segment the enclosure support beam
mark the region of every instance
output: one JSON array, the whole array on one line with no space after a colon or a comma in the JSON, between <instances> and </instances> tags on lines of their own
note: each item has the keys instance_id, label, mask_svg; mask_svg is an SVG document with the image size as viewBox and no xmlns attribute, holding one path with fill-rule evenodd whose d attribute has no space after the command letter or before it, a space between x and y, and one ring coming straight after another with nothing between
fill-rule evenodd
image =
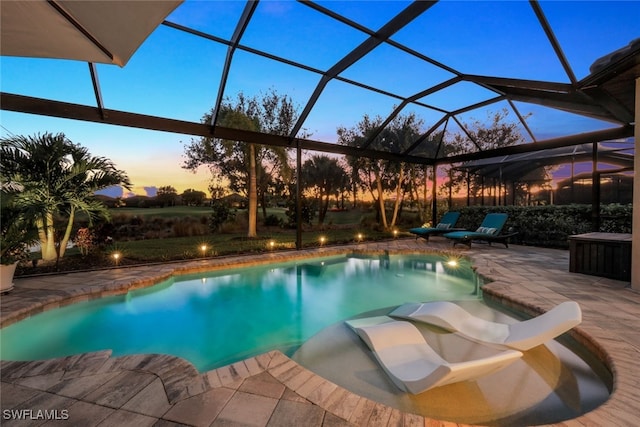
<instances>
[{"instance_id":1,"label":"enclosure support beam","mask_svg":"<svg viewBox=\"0 0 640 427\"><path fill-rule=\"evenodd\" d=\"M600 232L600 199L601 195L600 190L600 174L598 170L598 143L594 141L592 151L592 201L592 232Z\"/></svg>"},{"instance_id":2,"label":"enclosure support beam","mask_svg":"<svg viewBox=\"0 0 640 427\"><path fill-rule=\"evenodd\" d=\"M301 177L301 164L302 152L300 144L300 141L296 141L296 249L301 251L302 247L302 203L301 196L302 198Z\"/></svg>"},{"instance_id":3,"label":"enclosure support beam","mask_svg":"<svg viewBox=\"0 0 640 427\"><path fill-rule=\"evenodd\" d=\"M433 166L432 193L432 226L435 227L437 223L437 199L436 195L437 189L437 166L435 163Z\"/></svg>"},{"instance_id":4,"label":"enclosure support beam","mask_svg":"<svg viewBox=\"0 0 640 427\"><path fill-rule=\"evenodd\" d=\"M226 86L234 54L239 44L241 38L245 31L258 4L258 1L248 1L237 24L229 46L227 50L226 58L224 64L216 100L211 116L210 123L211 126L215 126L217 123L221 105L223 100Z\"/></svg>"},{"instance_id":5,"label":"enclosure support beam","mask_svg":"<svg viewBox=\"0 0 640 427\"><path fill-rule=\"evenodd\" d=\"M640 77L636 78L635 91L635 129L634 133L635 143L634 170L633 195L633 202L632 237L632 259L631 266L632 270L631 279L631 287L636 290L640 290L640 202L640 156L636 155L640 152Z\"/></svg>"}]
</instances>

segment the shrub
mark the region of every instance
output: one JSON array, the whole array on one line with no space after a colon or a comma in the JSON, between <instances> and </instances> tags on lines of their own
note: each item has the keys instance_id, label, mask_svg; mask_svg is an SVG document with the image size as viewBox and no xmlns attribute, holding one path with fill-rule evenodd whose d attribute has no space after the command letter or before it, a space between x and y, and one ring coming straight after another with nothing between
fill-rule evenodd
<instances>
[{"instance_id":1,"label":"shrub","mask_svg":"<svg viewBox=\"0 0 640 427\"><path fill-rule=\"evenodd\" d=\"M271 226L277 226L279 227L283 225L283 220L277 216L273 214L269 214L264 220L264 226L270 227Z\"/></svg>"},{"instance_id":2,"label":"shrub","mask_svg":"<svg viewBox=\"0 0 640 427\"><path fill-rule=\"evenodd\" d=\"M377 221L376 216L375 214L364 214L360 219L360 225L362 228L374 230L378 231L382 230L382 225Z\"/></svg>"},{"instance_id":3,"label":"shrub","mask_svg":"<svg viewBox=\"0 0 640 427\"><path fill-rule=\"evenodd\" d=\"M568 236L585 233L592 231L592 210L591 205L548 205L546 206L501 206L483 207L479 206L465 207L458 209L461 213L457 227L474 230L479 226L487 213L496 212L503 212L509 215L504 231L511 229L519 233L510 240L514 243L536 246L562 248L568 248ZM631 229L632 213L632 205L602 205L601 210L601 222L600 231L629 233Z\"/></svg>"},{"instance_id":4,"label":"shrub","mask_svg":"<svg viewBox=\"0 0 640 427\"><path fill-rule=\"evenodd\" d=\"M248 224L249 222L248 217L248 213L245 211L238 213L236 211L232 211L228 221L223 224L221 228L221 232L226 233L233 233L246 232L248 228Z\"/></svg>"},{"instance_id":5,"label":"shrub","mask_svg":"<svg viewBox=\"0 0 640 427\"><path fill-rule=\"evenodd\" d=\"M94 235L87 227L83 227L78 230L74 239L74 244L78 247L80 252L82 256L86 256L92 248L94 244Z\"/></svg>"},{"instance_id":6,"label":"shrub","mask_svg":"<svg viewBox=\"0 0 640 427\"><path fill-rule=\"evenodd\" d=\"M231 215L231 211L229 207L226 203L219 201L214 201L211 206L212 208L212 212L209 218L209 227L212 232L216 232L220 231L223 224L230 219Z\"/></svg>"},{"instance_id":7,"label":"shrub","mask_svg":"<svg viewBox=\"0 0 640 427\"><path fill-rule=\"evenodd\" d=\"M173 237L181 237L196 236L206 234L207 230L205 225L201 224L198 218L187 216L189 217L176 218L173 224L172 229L173 233Z\"/></svg>"},{"instance_id":8,"label":"shrub","mask_svg":"<svg viewBox=\"0 0 640 427\"><path fill-rule=\"evenodd\" d=\"M301 220L303 224L311 225L313 219L315 214L315 210L313 208L313 203L307 197L301 197ZM295 198L292 198L287 201L287 207L286 214L288 221L287 226L291 228L296 228L297 224L297 209L296 202Z\"/></svg>"}]
</instances>

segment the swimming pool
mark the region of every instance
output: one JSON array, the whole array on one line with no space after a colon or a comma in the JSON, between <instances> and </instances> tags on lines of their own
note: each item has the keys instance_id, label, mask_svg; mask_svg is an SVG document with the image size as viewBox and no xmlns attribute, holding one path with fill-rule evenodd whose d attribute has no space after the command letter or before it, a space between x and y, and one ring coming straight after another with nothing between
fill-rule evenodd
<instances>
[{"instance_id":1,"label":"swimming pool","mask_svg":"<svg viewBox=\"0 0 640 427\"><path fill-rule=\"evenodd\" d=\"M275 349L291 354L304 342L327 326L363 312L398 305L410 301L480 299L479 280L466 259L452 261L443 255L381 255L369 256L352 254L176 277L148 288L131 291L126 294L71 305L39 314L6 327L0 330L0 357L5 360L35 360L108 349L112 350L115 356L146 353L170 354L189 360L199 371L205 371Z\"/></svg>"}]
</instances>

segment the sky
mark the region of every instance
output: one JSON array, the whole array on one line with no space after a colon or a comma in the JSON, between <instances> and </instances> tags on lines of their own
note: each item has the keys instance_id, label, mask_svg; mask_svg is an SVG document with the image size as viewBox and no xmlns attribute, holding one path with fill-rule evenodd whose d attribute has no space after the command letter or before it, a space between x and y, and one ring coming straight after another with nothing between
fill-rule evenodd
<instances>
[{"instance_id":1,"label":"sky","mask_svg":"<svg viewBox=\"0 0 640 427\"><path fill-rule=\"evenodd\" d=\"M562 82L569 80L527 1L441 1L394 35L392 39L463 73ZM97 68L105 108L198 122L215 103L227 47L165 26L158 27L123 68L99 63ZM0 111L0 136L60 133L88 148L92 155L108 157L127 173L134 185L131 193L153 195L159 186L172 185L180 193L189 188L206 191L211 176L205 167L194 173L183 169L184 146L192 140L190 136ZM261 1L240 43L325 71L367 38L366 34L319 13L300 3L288 1ZM549 1L539 3L578 80L587 76L592 62L640 37L640 1ZM1 56L0 61L0 89L5 92L96 106L87 64L79 61ZM403 96L409 96L452 77L451 73L410 56L384 43L343 72L341 76ZM334 79L326 87L303 126L315 141L335 142L338 126L352 127L366 114L386 117L400 101ZM319 75L255 56L243 51L235 52L224 95L234 99L238 92L256 96L271 89L290 96L301 111L319 81ZM186 1L166 19L223 38L230 38L246 3L238 1ZM611 127L610 124L530 104L516 103L521 114L531 114L528 123L538 140ZM320 5L341 14L375 31L409 4L404 1L318 1ZM420 101L448 111L493 97L493 93L469 83L460 83ZM414 112L425 121L425 129L436 123L442 114L420 106L408 106L402 113ZM489 112L510 107L500 103L459 116L462 122L486 118ZM120 188L109 194L128 196ZM446 129L456 133L455 124Z\"/></svg>"}]
</instances>

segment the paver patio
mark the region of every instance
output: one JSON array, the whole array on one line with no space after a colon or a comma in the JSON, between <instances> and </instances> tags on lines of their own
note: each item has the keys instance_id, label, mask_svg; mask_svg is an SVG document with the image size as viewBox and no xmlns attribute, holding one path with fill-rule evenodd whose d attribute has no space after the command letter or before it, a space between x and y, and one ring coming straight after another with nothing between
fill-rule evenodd
<instances>
[{"instance_id":1,"label":"paver patio","mask_svg":"<svg viewBox=\"0 0 640 427\"><path fill-rule=\"evenodd\" d=\"M344 425L407 426L458 425L402 412L354 394L318 376L276 351L271 352L201 374L187 361L164 355L137 355L111 358L109 350L44 361L20 362L3 361L0 366L2 425L165 426L173 425L214 426L241 425L270 426L340 426ZM594 411L560 424L566 426L640 426L640 370L637 366L640 355L640 332L637 327L640 311L640 293L629 288L627 283L568 272L569 251L513 246L508 249L475 244L471 249L456 250L472 258L479 273L493 280L484 288L484 297L535 315L567 300L579 301L583 311L583 323L571 333L602 359L614 374L614 386L610 399ZM309 257L353 250L408 252L451 249L443 240L435 239L428 244L411 238L392 241L299 251L192 261L179 263L17 279L14 291L0 298L0 323L4 326L41 311L71 303L125 292L129 289L150 285L177 272L195 272L232 266L284 261L294 257ZM6 410L31 409L30 420L14 420Z\"/></svg>"}]
</instances>

